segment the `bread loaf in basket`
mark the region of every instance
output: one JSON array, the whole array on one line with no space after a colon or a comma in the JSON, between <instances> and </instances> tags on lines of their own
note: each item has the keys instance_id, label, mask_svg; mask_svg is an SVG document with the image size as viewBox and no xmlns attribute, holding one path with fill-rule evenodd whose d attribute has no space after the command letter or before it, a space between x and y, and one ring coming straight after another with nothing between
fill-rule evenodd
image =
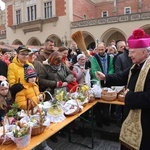
<instances>
[{"instance_id":1,"label":"bread loaf in basket","mask_svg":"<svg viewBox=\"0 0 150 150\"><path fill-rule=\"evenodd\" d=\"M111 88L104 88L103 90L102 88L101 99L108 101L112 101L116 99L117 97L117 92L112 90L109 89Z\"/></svg>"}]
</instances>

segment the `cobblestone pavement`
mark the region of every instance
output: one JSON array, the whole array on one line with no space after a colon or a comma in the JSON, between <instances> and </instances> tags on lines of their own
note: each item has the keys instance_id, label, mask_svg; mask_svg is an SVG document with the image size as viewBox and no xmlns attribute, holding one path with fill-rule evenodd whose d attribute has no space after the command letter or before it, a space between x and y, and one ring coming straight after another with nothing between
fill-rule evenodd
<instances>
[{"instance_id":1,"label":"cobblestone pavement","mask_svg":"<svg viewBox=\"0 0 150 150\"><path fill-rule=\"evenodd\" d=\"M111 124L109 127L97 128L95 124L94 127L94 148L92 149L97 150L119 150L120 148L120 144L118 141L118 140L120 129L115 123L111 123ZM68 135L66 138L63 138L59 136L57 136L58 140L58 143L53 143L49 138L47 141L48 145L54 150L88 150L91 149L77 144L70 143L68 139ZM80 130L79 133L71 134L72 141L73 141L77 142L81 144L85 144L91 147L91 139L89 126L85 126L85 128ZM67 136L67 133L66 134Z\"/></svg>"}]
</instances>

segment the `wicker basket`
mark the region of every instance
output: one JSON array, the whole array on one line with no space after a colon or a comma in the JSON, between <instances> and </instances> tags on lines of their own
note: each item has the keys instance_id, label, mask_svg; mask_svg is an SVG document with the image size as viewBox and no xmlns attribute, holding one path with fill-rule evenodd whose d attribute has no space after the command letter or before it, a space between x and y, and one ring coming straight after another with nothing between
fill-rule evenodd
<instances>
[{"instance_id":1,"label":"wicker basket","mask_svg":"<svg viewBox=\"0 0 150 150\"><path fill-rule=\"evenodd\" d=\"M118 94L118 101L124 102L125 98L126 97L122 94Z\"/></svg>"},{"instance_id":2,"label":"wicker basket","mask_svg":"<svg viewBox=\"0 0 150 150\"><path fill-rule=\"evenodd\" d=\"M9 138L7 136L5 142L4 139L1 135L0 140L0 144L5 145L7 145L13 143L13 141Z\"/></svg>"},{"instance_id":3,"label":"wicker basket","mask_svg":"<svg viewBox=\"0 0 150 150\"><path fill-rule=\"evenodd\" d=\"M93 103L91 102L95 101L95 95L93 90L91 88L88 92L88 95L89 103Z\"/></svg>"},{"instance_id":4,"label":"wicker basket","mask_svg":"<svg viewBox=\"0 0 150 150\"><path fill-rule=\"evenodd\" d=\"M74 112L67 114L65 113L66 116L71 116L76 114L80 112L80 108L78 106L77 108Z\"/></svg>"},{"instance_id":5,"label":"wicker basket","mask_svg":"<svg viewBox=\"0 0 150 150\"><path fill-rule=\"evenodd\" d=\"M89 102L89 90L87 90L82 93L85 97L88 97L87 101L88 99L88 101L84 102L86 101L83 102L79 101L81 100L77 98L76 100L80 103L80 105L84 106ZM79 95L81 88L84 84L77 84L79 85L75 85L70 91L70 95L72 93L72 89L76 88L76 93L77 91ZM73 99L74 99L74 98L73 97ZM86 100L86 99L85 98L85 100Z\"/></svg>"},{"instance_id":6,"label":"wicker basket","mask_svg":"<svg viewBox=\"0 0 150 150\"><path fill-rule=\"evenodd\" d=\"M71 104L69 106L73 107L74 106L76 105L76 109L73 111L68 113L66 112L63 113L67 116L71 116L76 114L80 112L81 110L81 108L80 108L78 103L77 100L73 99L75 100L70 100L67 102L66 103L64 106L65 108L65 105L68 105L67 103Z\"/></svg>"},{"instance_id":7,"label":"wicker basket","mask_svg":"<svg viewBox=\"0 0 150 150\"><path fill-rule=\"evenodd\" d=\"M89 96L89 103L93 103L91 102L95 101L95 96Z\"/></svg>"},{"instance_id":8,"label":"wicker basket","mask_svg":"<svg viewBox=\"0 0 150 150\"><path fill-rule=\"evenodd\" d=\"M38 135L44 132L44 131L46 127L47 126L41 126L43 125L39 126L41 125L32 127L32 130L31 135L33 136Z\"/></svg>"},{"instance_id":9,"label":"wicker basket","mask_svg":"<svg viewBox=\"0 0 150 150\"><path fill-rule=\"evenodd\" d=\"M3 131L3 135L0 136L0 144L5 145L7 145L13 143L13 139L12 141L11 138L7 137L5 127L6 119L10 125L10 121L8 116L5 116L4 118L4 122L1 122L3 126L2 125Z\"/></svg>"},{"instance_id":10,"label":"wicker basket","mask_svg":"<svg viewBox=\"0 0 150 150\"><path fill-rule=\"evenodd\" d=\"M40 134L45 130L46 126L43 126L41 121L40 122L39 125L35 126L33 126L31 132L31 136L38 135ZM27 99L27 101L31 101L32 102L36 104L34 105L36 105L38 109L40 114L39 113L40 120L43 119L40 117L42 117L40 108L39 107L37 103L31 99ZM29 107L27 107L28 108L27 111L29 117ZM28 106L28 105L27 104L27 106ZM33 112L33 109L32 110Z\"/></svg>"},{"instance_id":11,"label":"wicker basket","mask_svg":"<svg viewBox=\"0 0 150 150\"><path fill-rule=\"evenodd\" d=\"M102 99L108 101L112 101L116 99L117 97L117 92L113 91L109 92L106 90L102 90L101 97Z\"/></svg>"}]
</instances>

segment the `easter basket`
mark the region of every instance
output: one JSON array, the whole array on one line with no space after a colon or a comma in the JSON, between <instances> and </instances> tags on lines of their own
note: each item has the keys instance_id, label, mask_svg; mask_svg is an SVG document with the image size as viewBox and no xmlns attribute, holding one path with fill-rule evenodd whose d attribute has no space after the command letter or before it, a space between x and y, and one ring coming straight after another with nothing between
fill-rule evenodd
<instances>
[{"instance_id":1,"label":"easter basket","mask_svg":"<svg viewBox=\"0 0 150 150\"><path fill-rule=\"evenodd\" d=\"M36 122L35 125L33 125L31 133L32 136L38 135L44 132L44 131L46 127L47 126L43 126L44 121L45 117L45 112L43 115L44 110L43 112L39 107L37 103L36 104L37 108L37 112L38 114L33 115L29 115L29 113L28 114L30 117L31 120L36 120L32 122ZM29 99L27 100L29 104L29 101L31 101L35 103L32 99ZM27 111L28 113L29 111L29 107Z\"/></svg>"},{"instance_id":2,"label":"easter basket","mask_svg":"<svg viewBox=\"0 0 150 150\"><path fill-rule=\"evenodd\" d=\"M14 142L15 142L18 149L21 149L27 146L30 142L31 138L31 134L32 128L26 124L23 123L22 125L19 121L18 126L19 127L21 127L17 129L17 128L13 131L14 137Z\"/></svg>"},{"instance_id":3,"label":"easter basket","mask_svg":"<svg viewBox=\"0 0 150 150\"><path fill-rule=\"evenodd\" d=\"M48 110L47 114L50 120L50 122L57 123L57 122L61 122L67 118L64 116L64 114L63 109L60 102L56 100L54 100L52 105L51 106Z\"/></svg>"},{"instance_id":4,"label":"easter basket","mask_svg":"<svg viewBox=\"0 0 150 150\"><path fill-rule=\"evenodd\" d=\"M48 89L43 92L44 97L43 95L44 99L44 101L43 101L39 104L38 105L39 108L47 112L50 107L52 102L54 99L49 90Z\"/></svg>"},{"instance_id":5,"label":"easter basket","mask_svg":"<svg viewBox=\"0 0 150 150\"><path fill-rule=\"evenodd\" d=\"M91 102L95 101L96 97L95 99L95 94L93 90L91 89L87 92L89 93L88 97L89 101L89 103L93 103Z\"/></svg>"},{"instance_id":6,"label":"easter basket","mask_svg":"<svg viewBox=\"0 0 150 150\"><path fill-rule=\"evenodd\" d=\"M124 102L125 98L123 91L122 91L118 93L118 101Z\"/></svg>"},{"instance_id":7,"label":"easter basket","mask_svg":"<svg viewBox=\"0 0 150 150\"><path fill-rule=\"evenodd\" d=\"M0 129L2 132L2 134L0 136L0 144L5 145L7 145L13 143L13 140L7 135L6 130L8 130L9 131L10 126L13 126L11 125L5 125L6 118L7 118L9 123L9 119L6 115L4 118L4 122L2 123L3 125L4 126L0 127ZM7 128L8 129L6 129L6 128Z\"/></svg>"},{"instance_id":8,"label":"easter basket","mask_svg":"<svg viewBox=\"0 0 150 150\"><path fill-rule=\"evenodd\" d=\"M4 145L8 145L14 142L10 139L12 138L9 138L5 135L4 135L0 137L0 144Z\"/></svg>"},{"instance_id":9,"label":"easter basket","mask_svg":"<svg viewBox=\"0 0 150 150\"><path fill-rule=\"evenodd\" d=\"M76 100L79 104L80 105L85 106L89 101L89 94L88 90L89 92L89 87L85 84L79 84L75 86L74 86L70 91L70 96L71 98ZM72 93L71 92L72 89L73 89L76 88L76 92Z\"/></svg>"},{"instance_id":10,"label":"easter basket","mask_svg":"<svg viewBox=\"0 0 150 150\"><path fill-rule=\"evenodd\" d=\"M124 102L125 101L125 97L124 92L125 92L125 88L122 89L122 90L118 92L118 101Z\"/></svg>"},{"instance_id":11,"label":"easter basket","mask_svg":"<svg viewBox=\"0 0 150 150\"><path fill-rule=\"evenodd\" d=\"M38 135L44 132L44 131L46 127L47 126L38 125L40 126L36 126L32 127L32 130L31 135L33 136Z\"/></svg>"},{"instance_id":12,"label":"easter basket","mask_svg":"<svg viewBox=\"0 0 150 150\"><path fill-rule=\"evenodd\" d=\"M76 114L80 112L81 110L77 101L72 99L72 100L67 101L64 106L65 110L64 108L64 114L67 116L71 116Z\"/></svg>"},{"instance_id":13,"label":"easter basket","mask_svg":"<svg viewBox=\"0 0 150 150\"><path fill-rule=\"evenodd\" d=\"M103 88L105 89L102 89L101 98L102 99L106 101L114 101L117 97L117 92L111 90L110 92L107 88Z\"/></svg>"}]
</instances>

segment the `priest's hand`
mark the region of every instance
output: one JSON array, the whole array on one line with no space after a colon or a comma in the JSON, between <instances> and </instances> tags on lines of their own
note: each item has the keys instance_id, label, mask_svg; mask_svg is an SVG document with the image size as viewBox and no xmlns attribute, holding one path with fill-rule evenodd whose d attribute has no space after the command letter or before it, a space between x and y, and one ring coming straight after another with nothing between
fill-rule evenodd
<instances>
[{"instance_id":1,"label":"priest's hand","mask_svg":"<svg viewBox=\"0 0 150 150\"><path fill-rule=\"evenodd\" d=\"M96 77L100 80L106 80L106 78L105 74L101 73L103 72L97 71L96 73Z\"/></svg>"}]
</instances>

